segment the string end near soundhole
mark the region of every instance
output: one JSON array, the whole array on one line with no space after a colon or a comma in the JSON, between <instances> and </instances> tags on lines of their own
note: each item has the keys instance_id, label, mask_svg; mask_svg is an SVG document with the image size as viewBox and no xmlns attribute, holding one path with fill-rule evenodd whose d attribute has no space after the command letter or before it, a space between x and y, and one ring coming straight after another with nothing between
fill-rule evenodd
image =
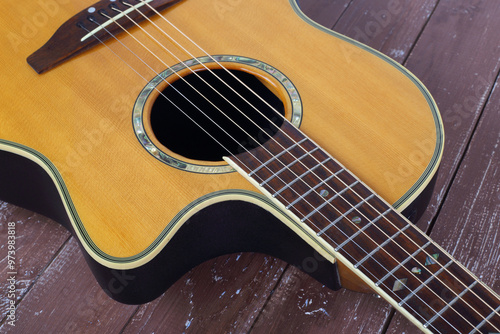
<instances>
[{"instance_id":1,"label":"string end near soundhole","mask_svg":"<svg viewBox=\"0 0 500 334\"><path fill-rule=\"evenodd\" d=\"M112 5L120 8L123 12L128 11L128 15L136 22L140 22L145 19L143 15L136 10L130 11L132 5L136 8L141 7L141 11L145 16L150 17L159 12L178 3L183 0L130 0L123 2L122 1L102 0L78 13L61 25L50 39L43 46L28 57L27 62L39 75L78 55L89 50L94 47L109 39L111 36L107 31L117 36L121 32L121 28L111 20L99 14L102 10L112 12L109 6ZM127 29L133 25L132 21L128 20L123 22L122 26ZM118 14L112 18L118 20L125 15ZM91 16L93 20L89 20ZM102 28L104 25L106 29Z\"/></svg>"}]
</instances>

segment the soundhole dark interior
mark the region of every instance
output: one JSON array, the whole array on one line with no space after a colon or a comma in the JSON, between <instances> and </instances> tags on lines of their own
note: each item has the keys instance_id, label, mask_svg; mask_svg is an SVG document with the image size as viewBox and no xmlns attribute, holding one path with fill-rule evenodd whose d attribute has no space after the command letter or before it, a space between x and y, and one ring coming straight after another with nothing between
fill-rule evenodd
<instances>
[{"instance_id":1,"label":"soundhole dark interior","mask_svg":"<svg viewBox=\"0 0 500 334\"><path fill-rule=\"evenodd\" d=\"M284 116L284 106L281 100L254 76L243 71L231 70L231 72L247 85L254 92L272 106L272 109L223 69L199 71L195 74L190 74L181 79L175 81L162 92L153 104L151 115L151 121L152 129L157 140L172 151L187 158L208 161L221 161L223 156L237 154L256 147L270 139L277 131L283 122L283 118L277 112Z\"/></svg>"}]
</instances>

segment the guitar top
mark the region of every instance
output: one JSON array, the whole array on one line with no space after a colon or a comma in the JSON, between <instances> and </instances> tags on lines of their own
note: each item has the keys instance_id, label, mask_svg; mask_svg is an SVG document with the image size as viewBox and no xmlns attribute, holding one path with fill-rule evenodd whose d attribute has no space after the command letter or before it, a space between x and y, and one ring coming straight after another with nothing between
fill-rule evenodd
<instances>
[{"instance_id":1,"label":"guitar top","mask_svg":"<svg viewBox=\"0 0 500 334\"><path fill-rule=\"evenodd\" d=\"M77 236L95 272L106 270L145 270L161 259L194 215L218 203L241 201L263 208L275 216L333 264L337 253L349 240L340 241L335 248L317 239L332 226L317 230L301 224L325 206L318 204L312 212L301 212L304 217L289 209L306 197L307 191L283 204L278 200L301 176L294 170L291 181L270 192L266 187L281 172L281 166L271 167L277 157L293 157L282 169L288 169L303 157L294 148L308 145L305 154L317 159L319 167L338 174L349 171L356 175L338 179L350 183L336 192L366 192L363 201L343 210L331 224L348 217L356 224L363 219L350 213L365 203L385 208L387 202L400 212L409 207L432 181L441 159L444 137L442 123L435 102L420 81L394 61L362 45L318 26L305 18L294 1L282 0L262 3L258 8L248 1L227 9L207 0L163 1L140 1L120 3L82 1L77 4L58 7L58 14L44 27L14 19L32 9L10 4L15 12L2 16L2 42L13 47L15 55L2 54L0 60L4 68L3 85L8 102L0 116L0 149L2 162L32 170L25 161L29 161L42 170L60 204L57 215L66 214L65 225ZM274 158L265 155L251 169L243 156L263 149L273 153ZM313 192L333 203L330 193L319 185L329 185L326 175L317 186L308 184ZM487 309L484 314L493 314L482 326L495 329L496 311ZM211 71L239 88L235 90L211 78ZM251 103L249 109L224 97L233 95ZM398 278L390 287L396 292L403 290L407 281ZM269 97L256 98L246 91L245 84ZM352 271L367 260L364 255L356 263L342 262ZM419 322L423 331L435 320L431 318ZM295 139L289 143L278 138L282 132ZM1 180L9 190L17 179ZM377 213L370 221L383 220L386 213ZM370 202L376 193L382 198L377 204ZM208 89L197 87L206 80L210 82ZM194 97L183 101L185 89ZM139 299L123 297L126 302L146 301ZM264 177L258 173L266 169L272 171ZM294 135L297 128L308 137ZM339 161L335 168L328 165L332 160ZM0 198L9 199L9 195L0 193ZM412 318L403 305L402 312ZM161 8L163 16L155 15Z\"/></svg>"},{"instance_id":2,"label":"guitar top","mask_svg":"<svg viewBox=\"0 0 500 334\"><path fill-rule=\"evenodd\" d=\"M37 29L35 41L14 33L3 35L8 43L15 43L18 57L3 53L5 96L13 98L23 91L23 98L11 101L2 115L2 139L17 143L31 149L22 156L31 156L31 150L42 153L56 168L64 183L57 185L70 195L64 198L67 207L75 207L74 224L81 224L97 249L111 258L130 258L148 249L165 230L167 224L189 204L210 193L228 189L256 190L236 173L195 173L169 167L156 159L139 143L131 123L133 107L146 82L103 46L93 49L40 76L26 64L26 58L51 37L57 27L81 9L80 5L61 7L53 29ZM195 41L203 41L203 49L210 54L243 56L269 64L286 75L297 89L303 111L300 128L386 199L398 207L404 207L429 181L437 167L442 149L442 128L435 105L429 95L412 75L384 57L361 49L349 41L331 36L297 17L297 8L286 1L277 1L256 9L250 4L241 4L237 11L225 13L207 1L186 1L166 11L169 19ZM171 156L192 165L213 166L226 165L221 161L202 161L181 157L160 143L154 142ZM167 67L142 49L141 57L158 67L149 74L148 81ZM288 96L285 105L287 116L291 118L292 102ZM128 63L139 63L132 54L121 55ZM17 21L9 21L10 14L1 25L12 27ZM315 44L331 45L327 50L316 50ZM151 45L155 54L165 53L159 46ZM175 57L165 61L170 65L180 63ZM190 141L189 133L185 133L178 141ZM201 51L191 46L194 56L202 56ZM147 67L140 62L138 67L147 74ZM250 17L245 13L258 10L258 14ZM132 37L125 34L124 41L133 42ZM249 68L263 77L262 70ZM2 150L13 146L3 143Z\"/></svg>"}]
</instances>

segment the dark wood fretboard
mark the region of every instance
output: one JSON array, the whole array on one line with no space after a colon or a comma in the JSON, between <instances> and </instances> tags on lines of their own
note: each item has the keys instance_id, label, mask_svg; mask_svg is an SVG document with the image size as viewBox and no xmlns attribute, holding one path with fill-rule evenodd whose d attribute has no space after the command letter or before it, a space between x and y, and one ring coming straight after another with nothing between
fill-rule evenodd
<instances>
[{"instance_id":1,"label":"dark wood fretboard","mask_svg":"<svg viewBox=\"0 0 500 334\"><path fill-rule=\"evenodd\" d=\"M500 299L493 291L477 280L477 278L390 206L350 172L296 128L285 121L280 132L262 146L251 151L226 158L228 162L253 183L264 193L285 209L308 231L311 238L328 247L328 252L348 266L382 296L422 329L435 333L500 333Z\"/></svg>"}]
</instances>

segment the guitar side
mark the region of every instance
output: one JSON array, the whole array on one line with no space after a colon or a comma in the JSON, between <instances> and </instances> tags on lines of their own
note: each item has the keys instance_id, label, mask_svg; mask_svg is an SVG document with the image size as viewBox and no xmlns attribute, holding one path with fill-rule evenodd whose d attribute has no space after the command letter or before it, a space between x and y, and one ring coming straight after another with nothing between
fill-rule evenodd
<instances>
[{"instance_id":1,"label":"guitar side","mask_svg":"<svg viewBox=\"0 0 500 334\"><path fill-rule=\"evenodd\" d=\"M133 105L137 90L141 85L137 80L131 92L120 95L103 114L96 100L107 101L113 91L112 86L122 78L120 74L108 69L103 69L111 78L105 80L106 91L88 100L79 98L77 102L61 100L48 106L41 106L36 127L29 125L19 134L26 115L20 111L17 119L8 119L15 113L16 103L2 114L2 142L2 166L13 166L13 155L21 158L20 165L35 163L28 169L32 175L31 168L41 168L46 175L43 184L52 183L53 191L48 202L53 203L56 197L61 201L54 210L43 204L37 209L72 229L84 247L96 275L102 283L111 281L112 270L137 270L138 274L158 259L171 261L179 256L166 256L164 251L183 230L186 222L197 213L225 202L245 202L262 207L280 220L286 222L288 216L275 208L235 173L216 175L188 173L165 166L153 159L139 145L131 129L126 106ZM324 53L336 53L338 60L333 73L340 76L342 66L352 65L359 74L367 68L355 68L370 58L369 67L380 62L395 71L385 81L397 80L398 86L403 80L405 87L414 87L409 95L416 94L392 116L407 108L416 113L406 120L395 120L390 136L404 135L408 142L402 153L398 145L386 147L387 141L378 137L387 129L388 123L363 125L352 124L350 108L370 105L373 109L359 117L369 117L364 122L372 122L375 111L385 112L396 104L388 106L381 102L363 101L342 107L348 87L341 93L342 97L328 98L317 87L321 87L326 91L336 91L338 86L327 88L324 80L317 86L306 88L305 84L323 67L312 66L304 75L293 75L291 69L299 66L301 58L293 65L280 61L278 57L265 57L263 50L251 55L285 70L297 86L301 95L305 112L302 128L308 133L321 133L315 139L364 179L376 190L401 209L405 208L422 193L435 174L442 150L442 125L435 105L423 86L398 65L386 58L361 49L351 41L342 40L297 19L298 6L283 1L266 9L270 12L281 12L289 24L292 31L305 29L304 35L312 34L320 40L330 40L335 45ZM36 86L22 109L34 109L38 99L46 92L42 86L55 87L55 96L63 96L69 92L76 97L88 90L92 83L99 82L99 73L92 74L80 83L70 79L96 63L101 50L81 56L43 76L36 76L25 64L12 67L22 75L13 86L18 88L24 78ZM173 17L187 20L186 14L196 8L195 1L187 1L168 13ZM418 171L400 185L402 166L409 166ZM84 156L77 150L85 142L93 142L98 143L93 146L92 155ZM77 104L76 117L61 122L61 114ZM380 143L380 152L366 152L360 144L374 142ZM231 54L251 54L253 45L239 49L227 48ZM413 130L408 133L409 125L424 117L423 131ZM378 70L366 81L367 97L373 93L370 80L380 79ZM16 185L23 180L11 177L13 170L1 184ZM355 125L355 135L347 134L341 121ZM143 302L152 298L153 293L144 300L128 296L121 300L127 302ZM83 124L90 109L100 118ZM3 199L13 195L15 186L4 187ZM220 252L247 250L247 246L239 245L240 249L228 247ZM40 133L45 142L35 142L32 133ZM124 233L135 236L118 246ZM48 109L58 106L58 115L48 116ZM330 279L330 287L338 286L338 279ZM111 56L103 56L107 65L113 62ZM228 44L237 44L234 37L228 36ZM426 154L425 163L411 157L420 157ZM222 49L222 45L213 45L214 53ZM215 12L211 19L216 23L220 18ZM84 180L91 180L95 185L83 185ZM166 180L167 185L158 186L158 180ZM28 199L27 195L19 194L20 201ZM329 105L337 106L338 110L325 109ZM146 296L143 290L135 287L142 297ZM178 270L180 275L192 264ZM58 153L59 143L67 143ZM290 31L282 30L283 37L289 35ZM61 80L68 85L56 87ZM241 21L236 12L233 21ZM393 87L381 89L387 94ZM110 190L107 194L99 194L104 189ZM93 197L97 202L89 203L88 199ZM165 197L165 188L172 189ZM247 10L242 3L241 14ZM263 22L253 22L251 28ZM2 63L8 64L9 60L2 58ZM153 231L146 236L144 231ZM346 73L342 79L350 78ZM97 176L92 170L100 171ZM256 231L263 227L251 228Z\"/></svg>"}]
</instances>

